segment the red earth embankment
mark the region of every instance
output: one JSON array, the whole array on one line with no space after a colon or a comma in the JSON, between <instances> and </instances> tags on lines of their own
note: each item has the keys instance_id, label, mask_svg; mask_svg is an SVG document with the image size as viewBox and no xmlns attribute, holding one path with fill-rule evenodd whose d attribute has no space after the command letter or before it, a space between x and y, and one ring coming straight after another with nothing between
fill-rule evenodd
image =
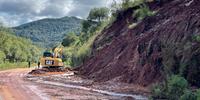
<instances>
[{"instance_id":1,"label":"red earth embankment","mask_svg":"<svg viewBox=\"0 0 200 100\"><path fill-rule=\"evenodd\" d=\"M122 82L138 84L141 85L146 86L152 83L162 80L163 73L161 74L165 66L171 66L172 70L176 73L178 72L178 69L183 63L189 71L191 66L187 64L191 59L200 60L196 59L199 54L199 44L197 41L193 40L193 36L200 34L200 0L173 0L163 4L161 7L155 4L150 4L151 9L157 12L156 15L146 18L142 21L138 23L136 27L130 29L129 25L135 22L135 18L133 16L133 9L129 9L119 14L117 20L111 25L102 31L102 32L96 39L93 45L93 55L81 66L79 70L81 74L86 76L91 79L98 81L104 81L113 80ZM187 77L191 77L195 74L187 72L185 76ZM197 64L192 66L196 68Z\"/></svg>"}]
</instances>

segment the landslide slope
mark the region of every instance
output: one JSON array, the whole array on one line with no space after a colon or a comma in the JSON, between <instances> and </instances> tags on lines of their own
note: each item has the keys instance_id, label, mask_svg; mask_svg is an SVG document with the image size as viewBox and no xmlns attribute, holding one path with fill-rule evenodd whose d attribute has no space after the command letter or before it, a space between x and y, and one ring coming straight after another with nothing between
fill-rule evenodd
<instances>
[{"instance_id":1,"label":"landslide slope","mask_svg":"<svg viewBox=\"0 0 200 100\"><path fill-rule=\"evenodd\" d=\"M113 80L117 81L137 84L141 85L146 86L152 83L162 80L163 72L167 68L173 72L176 73L184 72L186 78L192 83L192 81L189 80L192 76L199 77L199 72L193 73L192 74L190 70L194 69L199 70L199 66L200 44L197 40L195 36L200 35L200 4L199 0L173 0L166 2L161 6L159 6L154 3L150 4L149 5L152 10L157 11L156 15L146 18L142 21L137 24L137 26L131 29L129 27L130 24L135 22L135 18L132 16L134 12L134 8L131 8L119 14L116 21L110 26L103 30L101 34L97 37L93 45L93 55L81 66L79 70L81 74L86 76L91 79L98 81L104 81ZM196 62L195 64L192 62Z\"/></svg>"}]
</instances>

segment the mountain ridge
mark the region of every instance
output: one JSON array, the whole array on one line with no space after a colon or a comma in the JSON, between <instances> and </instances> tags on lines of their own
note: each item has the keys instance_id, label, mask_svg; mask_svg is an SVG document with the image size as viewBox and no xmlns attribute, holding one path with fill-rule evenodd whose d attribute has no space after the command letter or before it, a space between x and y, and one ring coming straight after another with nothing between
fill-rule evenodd
<instances>
[{"instance_id":1,"label":"mountain ridge","mask_svg":"<svg viewBox=\"0 0 200 100\"><path fill-rule=\"evenodd\" d=\"M80 19L76 17L72 17L64 16L66 17L56 18L48 18L42 19L28 23L23 24L15 27L12 27L13 30L16 35L22 37L32 40L34 44L38 45L38 46L47 48L51 48L56 45L59 44L66 35L66 34L70 32L74 32L79 35L81 26L82 19Z\"/></svg>"}]
</instances>

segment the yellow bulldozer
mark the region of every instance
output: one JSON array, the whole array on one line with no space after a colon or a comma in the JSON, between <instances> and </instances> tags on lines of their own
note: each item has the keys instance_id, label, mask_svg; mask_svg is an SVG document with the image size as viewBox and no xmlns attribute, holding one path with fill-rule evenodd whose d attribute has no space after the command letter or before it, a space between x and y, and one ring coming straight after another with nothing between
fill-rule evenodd
<instances>
[{"instance_id":1,"label":"yellow bulldozer","mask_svg":"<svg viewBox=\"0 0 200 100\"><path fill-rule=\"evenodd\" d=\"M40 59L39 66L42 66L42 68L57 68L64 67L64 62L63 64L62 58L63 54L62 56L63 48L62 46L57 46L59 47L54 47L56 48L52 49L52 53L51 51L46 51L44 52L42 57Z\"/></svg>"}]
</instances>

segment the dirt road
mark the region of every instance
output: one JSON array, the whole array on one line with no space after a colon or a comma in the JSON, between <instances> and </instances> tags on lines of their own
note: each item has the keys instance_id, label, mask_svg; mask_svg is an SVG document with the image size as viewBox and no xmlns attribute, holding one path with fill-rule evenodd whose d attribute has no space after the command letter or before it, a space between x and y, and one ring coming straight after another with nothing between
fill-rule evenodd
<instances>
[{"instance_id":1,"label":"dirt road","mask_svg":"<svg viewBox=\"0 0 200 100\"><path fill-rule=\"evenodd\" d=\"M128 99L130 100L135 99L140 100L144 100L148 99L144 96L131 94L125 92L123 93L119 93L119 91L122 91L121 88L116 92L115 93L113 89L118 89L115 87L119 87L121 86L107 85L103 85L99 84L94 86L94 82L90 80L83 79L77 76L70 72L68 73L62 73L50 75L41 75L37 76L27 75L27 73L32 69L14 69L12 70L4 71L0 71L0 100L64 100L62 99L80 100L84 99L85 100L108 100L112 99L117 100L124 100Z\"/></svg>"},{"instance_id":2,"label":"dirt road","mask_svg":"<svg viewBox=\"0 0 200 100\"><path fill-rule=\"evenodd\" d=\"M44 95L41 91L41 93L38 92L40 92L36 85L30 82L26 81L24 81L24 77L30 69L13 69L15 70L1 71L0 74L0 95L1 99L6 100L36 100L45 99L41 97ZM41 94L39 95L37 94Z\"/></svg>"}]
</instances>

